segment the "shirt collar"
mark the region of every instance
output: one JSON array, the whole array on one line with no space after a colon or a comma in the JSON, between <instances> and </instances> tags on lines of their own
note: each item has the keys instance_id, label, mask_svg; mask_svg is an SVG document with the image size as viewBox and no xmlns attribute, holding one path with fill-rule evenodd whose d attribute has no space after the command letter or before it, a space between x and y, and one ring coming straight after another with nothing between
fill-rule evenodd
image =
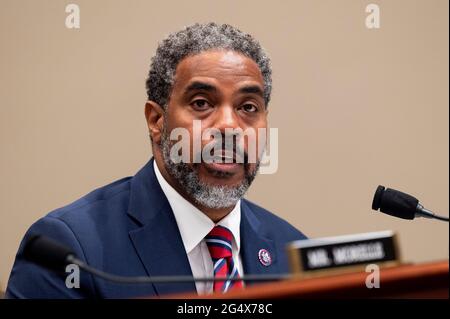
<instances>
[{"instance_id":1,"label":"shirt collar","mask_svg":"<svg viewBox=\"0 0 450 319\"><path fill-rule=\"evenodd\" d=\"M187 255L195 248L216 225L220 225L227 228L232 232L237 250L239 254L240 244L240 230L241 208L241 202L239 200L231 212L216 224L207 216L178 193L165 179L162 175L155 160L154 163L154 170L158 181L164 193L168 200L174 214L182 239Z\"/></svg>"}]
</instances>

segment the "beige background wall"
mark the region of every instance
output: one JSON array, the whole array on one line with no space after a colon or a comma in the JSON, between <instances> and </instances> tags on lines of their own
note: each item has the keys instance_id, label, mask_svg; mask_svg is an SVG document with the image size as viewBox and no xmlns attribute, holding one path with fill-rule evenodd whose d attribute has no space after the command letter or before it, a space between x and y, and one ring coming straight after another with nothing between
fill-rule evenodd
<instances>
[{"instance_id":1,"label":"beige background wall","mask_svg":"<svg viewBox=\"0 0 450 319\"><path fill-rule=\"evenodd\" d=\"M430 209L448 215L449 190L448 89L448 0L392 1L266 1L208 0L174 1L0 0L0 148L0 286L4 289L18 244L30 224L51 210L69 203L96 187L135 173L149 158L150 152L143 113L145 94L144 84L150 60L160 39L168 33L193 22L217 21L231 23L258 38L273 58L274 89L270 112L270 125L280 129L279 170L277 174L260 176L252 187L248 197L280 215L312 237L391 229L398 231L406 260L416 262L447 259L449 246L449 224L426 220L404 221L371 212L372 194L379 183L417 195ZM372 2L381 6L381 29L371 31L365 27L365 6ZM81 8L81 30L65 29L65 5L72 2Z\"/></svg>"}]
</instances>

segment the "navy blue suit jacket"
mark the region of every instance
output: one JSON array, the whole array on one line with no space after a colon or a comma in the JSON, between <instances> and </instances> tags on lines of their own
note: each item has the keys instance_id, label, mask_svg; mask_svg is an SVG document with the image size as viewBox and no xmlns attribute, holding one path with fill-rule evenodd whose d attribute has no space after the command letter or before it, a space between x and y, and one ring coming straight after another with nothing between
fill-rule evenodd
<instances>
[{"instance_id":1,"label":"navy blue suit jacket","mask_svg":"<svg viewBox=\"0 0 450 319\"><path fill-rule=\"evenodd\" d=\"M52 212L32 225L26 234L19 248L9 280L6 293L6 298L121 298L162 295L190 291L195 291L195 283L164 283L131 285L110 283L80 271L80 288L67 288L65 284L66 274L53 272L29 262L23 258L23 247L26 240L31 234L43 234L71 247L80 259L104 271L124 276L141 276L192 275L186 252L171 208L158 182L154 172L152 159L133 177L124 178L94 191L71 204ZM268 274L285 273L289 271L285 245L292 241L306 238L303 234L285 221L253 203L243 199L241 203L241 257L245 274ZM259 260L258 254L261 249L266 249L272 257L272 265L264 266Z\"/></svg>"}]
</instances>

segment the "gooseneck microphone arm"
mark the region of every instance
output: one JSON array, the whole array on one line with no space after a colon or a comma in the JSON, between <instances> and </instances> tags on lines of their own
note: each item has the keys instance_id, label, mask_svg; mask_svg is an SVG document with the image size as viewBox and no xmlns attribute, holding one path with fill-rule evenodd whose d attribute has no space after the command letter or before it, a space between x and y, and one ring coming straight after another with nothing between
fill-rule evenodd
<instances>
[{"instance_id":1,"label":"gooseneck microphone arm","mask_svg":"<svg viewBox=\"0 0 450 319\"><path fill-rule=\"evenodd\" d=\"M58 271L64 271L66 266L70 264L75 264L81 269L95 276L111 282L123 284L140 284L163 283L209 282L222 281L272 281L288 279L294 277L290 274L254 275L249 274L239 277L204 277L182 276L144 276L130 277L120 276L104 272L89 265L76 257L76 254L69 248L47 237L40 235L33 235L27 241L24 248L24 256L27 260L50 269Z\"/></svg>"},{"instance_id":2,"label":"gooseneck microphone arm","mask_svg":"<svg viewBox=\"0 0 450 319\"><path fill-rule=\"evenodd\" d=\"M423 206L417 198L405 193L379 185L374 195L372 205L372 209L376 211L379 210L386 214L397 217L411 220L417 217L422 217L449 222L449 218L447 217L437 215Z\"/></svg>"},{"instance_id":3,"label":"gooseneck microphone arm","mask_svg":"<svg viewBox=\"0 0 450 319\"><path fill-rule=\"evenodd\" d=\"M292 275L288 274L262 275L246 275L239 277L204 277L182 276L158 276L150 277L146 276L128 277L115 275L101 271L87 264L71 255L67 257L68 264L74 264L83 270L105 280L117 283L126 284L138 284L161 283L175 283L198 282L230 281L274 281L292 278Z\"/></svg>"},{"instance_id":4,"label":"gooseneck microphone arm","mask_svg":"<svg viewBox=\"0 0 450 319\"><path fill-rule=\"evenodd\" d=\"M421 217L446 221L448 222L450 218L438 215L437 215L424 207L419 203L417 207L416 217Z\"/></svg>"}]
</instances>

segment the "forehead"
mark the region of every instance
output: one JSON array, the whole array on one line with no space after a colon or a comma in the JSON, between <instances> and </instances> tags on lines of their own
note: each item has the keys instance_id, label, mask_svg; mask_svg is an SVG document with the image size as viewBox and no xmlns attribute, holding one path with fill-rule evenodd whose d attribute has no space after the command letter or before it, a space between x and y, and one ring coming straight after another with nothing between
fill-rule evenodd
<instances>
[{"instance_id":1,"label":"forehead","mask_svg":"<svg viewBox=\"0 0 450 319\"><path fill-rule=\"evenodd\" d=\"M174 89L183 87L196 80L208 80L221 84L228 84L236 86L240 83L253 84L259 85L263 88L264 81L260 70L257 64L251 59L235 51L217 51L208 51L184 58L178 65L175 74Z\"/></svg>"}]
</instances>

